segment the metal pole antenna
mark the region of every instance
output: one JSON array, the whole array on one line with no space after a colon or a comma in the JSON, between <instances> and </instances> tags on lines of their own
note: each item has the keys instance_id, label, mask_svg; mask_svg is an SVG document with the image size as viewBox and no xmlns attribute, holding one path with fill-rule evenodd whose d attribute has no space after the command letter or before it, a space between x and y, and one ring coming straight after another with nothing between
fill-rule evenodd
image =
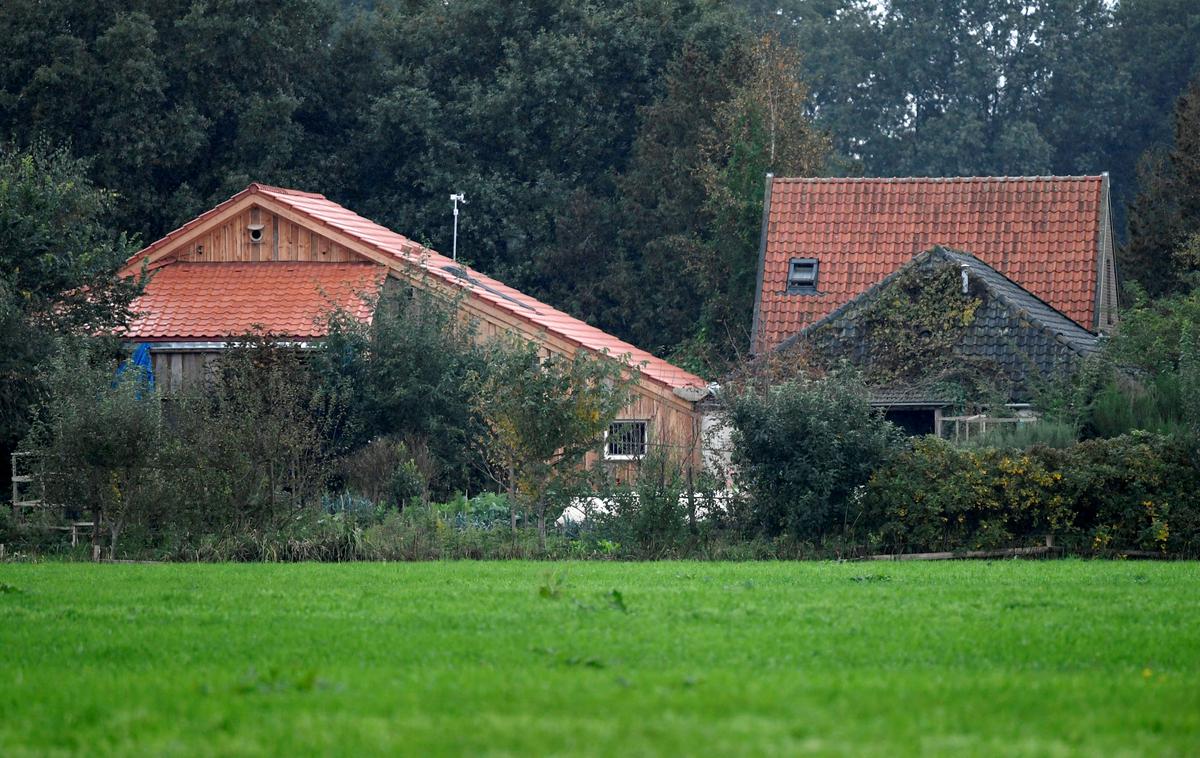
<instances>
[{"instance_id":1,"label":"metal pole antenna","mask_svg":"<svg viewBox=\"0 0 1200 758\"><path fill-rule=\"evenodd\" d=\"M466 204L465 193L450 194L450 198L453 203L453 231L452 254L452 260L457 261L457 238L459 207L459 203Z\"/></svg>"}]
</instances>

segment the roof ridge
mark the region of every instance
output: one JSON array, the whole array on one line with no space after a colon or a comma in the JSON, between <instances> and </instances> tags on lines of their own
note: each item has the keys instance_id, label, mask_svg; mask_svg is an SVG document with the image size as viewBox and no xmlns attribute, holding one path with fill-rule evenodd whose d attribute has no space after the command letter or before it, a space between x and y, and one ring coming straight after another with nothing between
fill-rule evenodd
<instances>
[{"instance_id":1,"label":"roof ridge","mask_svg":"<svg viewBox=\"0 0 1200 758\"><path fill-rule=\"evenodd\" d=\"M306 191L272 185L259 182L253 182L247 186L247 191L262 191L270 193L277 193L326 200L326 196L320 193Z\"/></svg>"},{"instance_id":2,"label":"roof ridge","mask_svg":"<svg viewBox=\"0 0 1200 758\"><path fill-rule=\"evenodd\" d=\"M772 182L821 183L993 183L1031 181L1098 181L1107 177L1107 172L1093 175L1010 175L988 176L971 175L957 176L935 176L927 177L919 176L861 177L774 177Z\"/></svg>"}]
</instances>

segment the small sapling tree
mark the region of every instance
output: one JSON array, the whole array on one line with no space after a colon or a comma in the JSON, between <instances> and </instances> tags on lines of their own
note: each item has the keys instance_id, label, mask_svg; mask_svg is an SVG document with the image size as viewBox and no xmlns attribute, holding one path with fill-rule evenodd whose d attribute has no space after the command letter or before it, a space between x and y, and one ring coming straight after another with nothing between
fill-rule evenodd
<instances>
[{"instance_id":1,"label":"small sapling tree","mask_svg":"<svg viewBox=\"0 0 1200 758\"><path fill-rule=\"evenodd\" d=\"M544 548L547 518L557 516L585 482L587 472L583 465L586 454L603 444L604 433L630 398L638 373L622 361L581 351L572 356L542 355L536 342L497 342L488 347L485 371L475 377L473 384L476 406L490 429L489 462L516 501L537 517L540 546Z\"/></svg>"},{"instance_id":2,"label":"small sapling tree","mask_svg":"<svg viewBox=\"0 0 1200 758\"><path fill-rule=\"evenodd\" d=\"M110 556L115 557L120 535L128 525L150 517L157 506L162 483L160 457L164 440L161 405L157 395L136 366L114 377L115 361L107 360L107 352L83 343L66 344L54 353L41 378L47 393L23 447L39 456L48 502L89 511L108 528Z\"/></svg>"}]
</instances>

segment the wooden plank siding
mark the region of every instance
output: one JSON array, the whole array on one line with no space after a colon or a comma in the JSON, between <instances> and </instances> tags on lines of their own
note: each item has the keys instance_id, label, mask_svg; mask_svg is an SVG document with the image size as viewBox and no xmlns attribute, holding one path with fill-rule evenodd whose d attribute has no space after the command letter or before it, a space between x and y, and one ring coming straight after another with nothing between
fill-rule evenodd
<instances>
[{"instance_id":1,"label":"wooden plank siding","mask_svg":"<svg viewBox=\"0 0 1200 758\"><path fill-rule=\"evenodd\" d=\"M164 394L173 395L202 385L209 369L219 354L211 351L203 352L168 350L156 350L152 348L151 353L153 370L157 387Z\"/></svg>"},{"instance_id":2,"label":"wooden plank siding","mask_svg":"<svg viewBox=\"0 0 1200 758\"><path fill-rule=\"evenodd\" d=\"M185 239L158 258L172 258L179 261L198 262L320 261L331 262L357 262L363 257L345 246L257 205L252 205L237 212L233 217L195 237ZM263 224L262 242L251 242L249 228L251 224Z\"/></svg>"}]
</instances>

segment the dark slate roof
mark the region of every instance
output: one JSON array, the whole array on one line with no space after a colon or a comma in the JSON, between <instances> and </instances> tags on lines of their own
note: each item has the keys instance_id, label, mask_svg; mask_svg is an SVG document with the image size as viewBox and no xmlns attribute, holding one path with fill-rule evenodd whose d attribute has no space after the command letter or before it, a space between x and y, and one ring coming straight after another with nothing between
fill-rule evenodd
<instances>
[{"instance_id":1,"label":"dark slate roof","mask_svg":"<svg viewBox=\"0 0 1200 758\"><path fill-rule=\"evenodd\" d=\"M973 255L939 246L920 254L875 285L793 337L780 344L778 350L786 350L800 342L862 366L870 363L869 346L856 317L886 292L901 274L914 268L931 271L948 265L967 272L973 289L983 302L953 348L965 371L969 367L998 379L1007 379L1012 400L1029 400L1035 382L1072 371L1080 360L1098 352L1101 339ZM921 376L920 367L914 367L912 384L875 388L873 401L877 404L912 404L924 399L936 405L944 399L937 387L939 377Z\"/></svg>"},{"instance_id":2,"label":"dark slate roof","mask_svg":"<svg viewBox=\"0 0 1200 758\"><path fill-rule=\"evenodd\" d=\"M1096 353L1100 348L1100 338L996 270L971 254L945 248L935 248L929 255L941 255L967 269L970 277L978 277L992 293L1006 302L1013 311L1079 355L1086 356Z\"/></svg>"},{"instance_id":3,"label":"dark slate roof","mask_svg":"<svg viewBox=\"0 0 1200 758\"><path fill-rule=\"evenodd\" d=\"M872 405L882 407L941 407L952 405L956 399L952 394L939 386L923 383L911 385L893 385L871 388L869 401Z\"/></svg>"}]
</instances>

